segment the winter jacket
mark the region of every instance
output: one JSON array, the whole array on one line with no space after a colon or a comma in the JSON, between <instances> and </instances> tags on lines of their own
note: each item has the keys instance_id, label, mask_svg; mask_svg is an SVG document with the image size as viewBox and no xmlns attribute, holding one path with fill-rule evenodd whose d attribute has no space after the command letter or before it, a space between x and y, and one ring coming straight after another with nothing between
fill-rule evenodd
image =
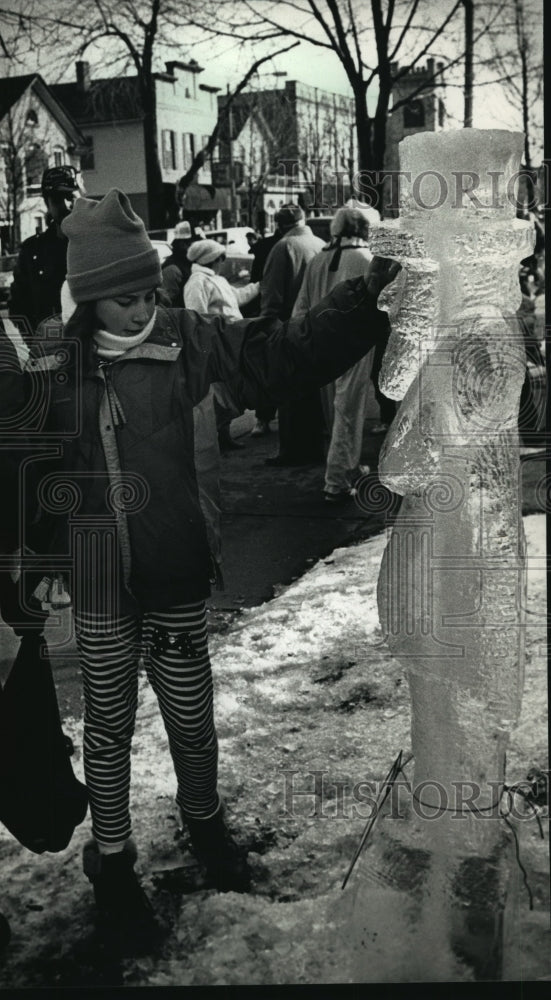
<instances>
[{"instance_id":1,"label":"winter jacket","mask_svg":"<svg viewBox=\"0 0 551 1000\"><path fill-rule=\"evenodd\" d=\"M191 264L184 255L172 253L162 265L163 290L166 294L171 306L177 308L183 306L183 289L191 273Z\"/></svg>"},{"instance_id":2,"label":"winter jacket","mask_svg":"<svg viewBox=\"0 0 551 1000\"><path fill-rule=\"evenodd\" d=\"M191 275L184 288L184 303L186 308L197 310L198 312L224 316L230 318L241 319L242 315L239 307L253 299L258 293L259 287L257 283L250 283L245 286L232 286L224 276L216 274L211 268L193 262L191 269Z\"/></svg>"},{"instance_id":3,"label":"winter jacket","mask_svg":"<svg viewBox=\"0 0 551 1000\"><path fill-rule=\"evenodd\" d=\"M91 340L84 345L44 338L27 364L28 379L42 379L44 405L40 431L51 455L62 444L62 454L48 464L48 453L36 457L37 517L51 561L59 570L75 567L70 587L76 610L112 610L115 602L120 613L160 609L205 598L209 594L210 556L198 496L193 455L193 407L205 398L212 381L225 380L243 407L269 406L331 381L357 361L388 329L388 319L369 295L363 278L340 284L305 317L283 324L263 318L228 323L224 318L202 316L192 311L157 308L157 320L147 340L110 363L98 363Z\"/></svg>"},{"instance_id":4,"label":"winter jacket","mask_svg":"<svg viewBox=\"0 0 551 1000\"><path fill-rule=\"evenodd\" d=\"M265 265L261 285L261 315L276 316L282 320L288 319L291 315L303 278L307 264L324 246L324 242L313 234L312 230L303 223L299 223L286 232L271 250Z\"/></svg>"},{"instance_id":5,"label":"winter jacket","mask_svg":"<svg viewBox=\"0 0 551 1000\"><path fill-rule=\"evenodd\" d=\"M278 229L271 236L264 237L256 242L251 249L254 259L251 270L251 282L260 281L262 277L267 259L271 251L282 235Z\"/></svg>"},{"instance_id":6,"label":"winter jacket","mask_svg":"<svg viewBox=\"0 0 551 1000\"><path fill-rule=\"evenodd\" d=\"M14 271L14 276L10 291L9 316L15 318L23 317L27 321L28 328L27 332L34 336L40 322L61 312L60 295L61 288L66 276L66 259L68 242L66 236L59 236L56 224L52 223L43 233L29 238L22 244Z\"/></svg>"},{"instance_id":7,"label":"winter jacket","mask_svg":"<svg viewBox=\"0 0 551 1000\"><path fill-rule=\"evenodd\" d=\"M356 237L348 238L343 237L338 246L332 245L324 246L322 251L310 260L305 270L304 277L293 310L293 316L304 313L322 298L338 283L346 279L354 278L366 273L373 256L367 242Z\"/></svg>"}]
</instances>

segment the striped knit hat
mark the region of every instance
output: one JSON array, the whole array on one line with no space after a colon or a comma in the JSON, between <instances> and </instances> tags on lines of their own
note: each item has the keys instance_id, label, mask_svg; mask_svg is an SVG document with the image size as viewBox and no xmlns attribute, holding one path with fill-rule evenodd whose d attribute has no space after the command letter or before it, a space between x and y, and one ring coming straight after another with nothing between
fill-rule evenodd
<instances>
[{"instance_id":1,"label":"striped knit hat","mask_svg":"<svg viewBox=\"0 0 551 1000\"><path fill-rule=\"evenodd\" d=\"M159 256L148 238L143 221L134 213L127 195L116 189L111 189L99 203L86 198L77 199L71 213L63 220L61 228L69 240L67 256L67 280L72 297L78 303L117 296L161 285L162 281Z\"/></svg>"}]
</instances>

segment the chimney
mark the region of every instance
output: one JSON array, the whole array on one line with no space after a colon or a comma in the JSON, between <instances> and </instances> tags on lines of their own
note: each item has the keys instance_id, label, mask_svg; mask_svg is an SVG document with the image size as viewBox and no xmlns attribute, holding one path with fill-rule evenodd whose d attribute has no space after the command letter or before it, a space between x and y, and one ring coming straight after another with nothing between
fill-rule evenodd
<instances>
[{"instance_id":1,"label":"chimney","mask_svg":"<svg viewBox=\"0 0 551 1000\"><path fill-rule=\"evenodd\" d=\"M85 94L90 89L90 66L88 61L76 61L76 78L78 91Z\"/></svg>"}]
</instances>

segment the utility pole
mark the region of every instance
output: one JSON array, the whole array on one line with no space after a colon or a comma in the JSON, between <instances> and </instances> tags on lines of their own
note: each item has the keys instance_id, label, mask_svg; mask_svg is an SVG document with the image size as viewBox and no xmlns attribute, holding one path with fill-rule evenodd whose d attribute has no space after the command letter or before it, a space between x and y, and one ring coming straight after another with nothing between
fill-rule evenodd
<instances>
[{"instance_id":1,"label":"utility pole","mask_svg":"<svg viewBox=\"0 0 551 1000\"><path fill-rule=\"evenodd\" d=\"M237 207L236 188L233 155L233 111L230 104L228 116L228 121L229 143L228 141L229 157L230 187L230 212L231 216L230 225L235 226L238 222L237 217ZM229 84L227 84L227 91L228 97L230 92Z\"/></svg>"},{"instance_id":2,"label":"utility pole","mask_svg":"<svg viewBox=\"0 0 551 1000\"><path fill-rule=\"evenodd\" d=\"M473 0L463 0L463 4L465 12L465 65L464 88L464 127L468 128L472 127L473 121L473 85L474 81L473 60L474 34L473 35L474 4Z\"/></svg>"}]
</instances>

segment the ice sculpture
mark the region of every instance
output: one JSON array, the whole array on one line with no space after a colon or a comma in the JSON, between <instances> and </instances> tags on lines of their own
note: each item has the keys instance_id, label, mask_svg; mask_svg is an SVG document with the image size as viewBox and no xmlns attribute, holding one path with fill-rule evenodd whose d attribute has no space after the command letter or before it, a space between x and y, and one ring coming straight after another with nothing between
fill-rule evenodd
<instances>
[{"instance_id":1,"label":"ice sculpture","mask_svg":"<svg viewBox=\"0 0 551 1000\"><path fill-rule=\"evenodd\" d=\"M531 224L515 218L515 174L519 170L524 137L519 133L465 129L457 132L416 134L400 142L400 167L409 177L402 182L400 219L382 225L372 238L373 252L399 258L407 271L407 283L385 355L380 382L383 393L402 402L380 456L379 477L386 486L403 498L382 562L378 590L380 620L391 651L407 668L412 704L413 798L395 793L392 809L403 818L378 823L376 836L360 867L354 914L357 950L356 979L382 981L499 978L500 922L510 848L508 832L499 815L508 736L519 714L523 683L524 538L520 513L517 415L525 368L524 344L514 316L520 300L518 262L532 252Z\"/></svg>"}]
</instances>

